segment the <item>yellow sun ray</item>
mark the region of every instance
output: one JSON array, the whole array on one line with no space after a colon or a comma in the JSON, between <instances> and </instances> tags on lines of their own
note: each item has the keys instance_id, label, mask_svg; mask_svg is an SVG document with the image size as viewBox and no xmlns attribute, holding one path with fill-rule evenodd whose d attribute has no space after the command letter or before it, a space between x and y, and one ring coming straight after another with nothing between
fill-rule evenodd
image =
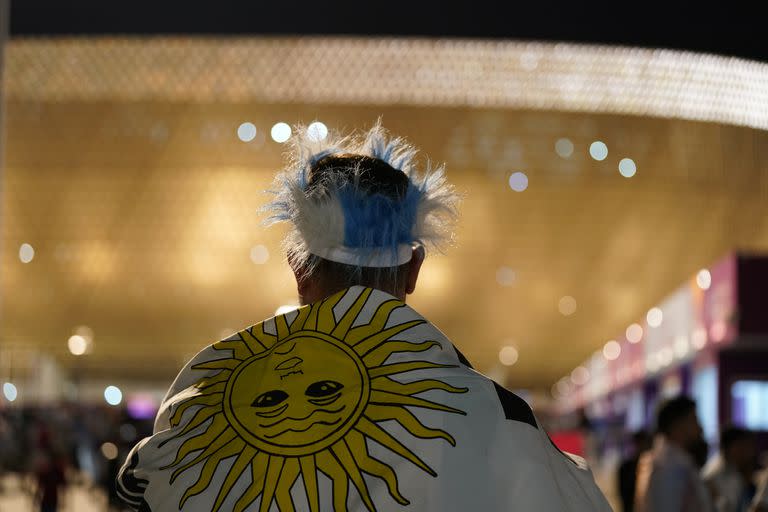
<instances>
[{"instance_id":1,"label":"yellow sun ray","mask_svg":"<svg viewBox=\"0 0 768 512\"><path fill-rule=\"evenodd\" d=\"M367 372L372 380L381 377L423 369L444 368L453 368L457 365L449 365L434 363L427 361L410 361L408 362L396 363L372 368Z\"/></svg>"},{"instance_id":2,"label":"yellow sun ray","mask_svg":"<svg viewBox=\"0 0 768 512\"><path fill-rule=\"evenodd\" d=\"M297 332L304 328L311 309L309 306L305 306L298 309L296 318L293 321L290 326L291 333Z\"/></svg>"},{"instance_id":3,"label":"yellow sun ray","mask_svg":"<svg viewBox=\"0 0 768 512\"><path fill-rule=\"evenodd\" d=\"M317 326L318 331L329 334L334 328L336 324L336 321L334 313L334 308L346 294L346 290L333 295L322 301L318 315Z\"/></svg>"},{"instance_id":4,"label":"yellow sun ray","mask_svg":"<svg viewBox=\"0 0 768 512\"><path fill-rule=\"evenodd\" d=\"M277 338L282 339L286 338L290 333L290 331L286 320L285 315L281 314L274 317L275 325L277 333Z\"/></svg>"},{"instance_id":5,"label":"yellow sun ray","mask_svg":"<svg viewBox=\"0 0 768 512\"><path fill-rule=\"evenodd\" d=\"M230 428L226 420L223 416L217 416L206 430L190 438L186 439L179 449L175 461L160 469L166 469L170 467L178 465L186 456L195 451L204 449L214 439Z\"/></svg>"},{"instance_id":6,"label":"yellow sun ray","mask_svg":"<svg viewBox=\"0 0 768 512\"><path fill-rule=\"evenodd\" d=\"M317 302L308 307L310 310L307 318L304 325L304 329L312 331L317 329L317 322L319 310L323 302Z\"/></svg>"},{"instance_id":7,"label":"yellow sun ray","mask_svg":"<svg viewBox=\"0 0 768 512\"><path fill-rule=\"evenodd\" d=\"M398 488L398 484L396 475L393 469L389 466L371 457L369 454L365 439L358 431L352 430L347 437L347 441L350 448L353 453L357 454L356 461L361 470L369 474L384 480L388 488L390 494L400 505L409 505L410 501L403 497Z\"/></svg>"},{"instance_id":8,"label":"yellow sun ray","mask_svg":"<svg viewBox=\"0 0 768 512\"><path fill-rule=\"evenodd\" d=\"M300 470L299 463L296 458L287 458L276 489L275 500L281 512L294 512L295 508L293 502L290 491L298 477Z\"/></svg>"},{"instance_id":9,"label":"yellow sun ray","mask_svg":"<svg viewBox=\"0 0 768 512\"><path fill-rule=\"evenodd\" d=\"M315 457L314 455L300 457L301 471L308 502L310 512L319 512L319 493L316 470Z\"/></svg>"},{"instance_id":10,"label":"yellow sun ray","mask_svg":"<svg viewBox=\"0 0 768 512\"><path fill-rule=\"evenodd\" d=\"M459 414L466 415L464 411L424 399L410 396L403 396L393 393L382 391L372 390L369 402L372 404L389 405L411 406Z\"/></svg>"},{"instance_id":11,"label":"yellow sun ray","mask_svg":"<svg viewBox=\"0 0 768 512\"><path fill-rule=\"evenodd\" d=\"M451 435L444 431L439 429L433 429L425 426L409 411L401 407L383 406L370 406L365 414L373 421L378 422L389 420L395 420L408 431L415 436L426 439L442 438L454 446L456 445L455 439Z\"/></svg>"},{"instance_id":12,"label":"yellow sun ray","mask_svg":"<svg viewBox=\"0 0 768 512\"><path fill-rule=\"evenodd\" d=\"M244 447L244 442L239 439L233 443L229 443L236 439L236 434L233 430L228 429L215 439L201 452L188 462L174 470L171 476L171 484L183 472L196 465L203 460L230 448L236 445L239 449L235 453Z\"/></svg>"},{"instance_id":13,"label":"yellow sun ray","mask_svg":"<svg viewBox=\"0 0 768 512\"><path fill-rule=\"evenodd\" d=\"M227 459L236 455L242 450L244 443L239 445L236 442L222 447L212 455L208 457L195 484L188 488L182 497L180 503L180 509L183 508L184 503L190 498L201 493L207 489L210 484L214 474L220 463Z\"/></svg>"},{"instance_id":14,"label":"yellow sun ray","mask_svg":"<svg viewBox=\"0 0 768 512\"><path fill-rule=\"evenodd\" d=\"M369 288L364 290L349 309L345 313L333 329L331 333L332 336L338 339L344 339L352 325L370 296L372 289Z\"/></svg>"},{"instance_id":15,"label":"yellow sun ray","mask_svg":"<svg viewBox=\"0 0 768 512\"><path fill-rule=\"evenodd\" d=\"M219 359L211 360L201 363L196 364L191 368L195 369L199 369L218 370L216 369L230 370L231 371L239 365L240 361L236 359L226 358L224 359Z\"/></svg>"},{"instance_id":16,"label":"yellow sun ray","mask_svg":"<svg viewBox=\"0 0 768 512\"><path fill-rule=\"evenodd\" d=\"M202 379L197 383L193 386L200 390L206 389L220 382L226 382L230 376L230 372L220 372L216 374L216 375Z\"/></svg>"},{"instance_id":17,"label":"yellow sun ray","mask_svg":"<svg viewBox=\"0 0 768 512\"><path fill-rule=\"evenodd\" d=\"M233 464L228 473L218 493L213 507L212 512L217 512L226 498L232 488L248 465L256 455L257 450L250 446L246 445Z\"/></svg>"},{"instance_id":18,"label":"yellow sun ray","mask_svg":"<svg viewBox=\"0 0 768 512\"><path fill-rule=\"evenodd\" d=\"M466 393L469 388L460 388L452 386L446 382L430 379L417 381L409 383L403 383L397 382L387 377L381 377L372 382L372 389L409 396L431 390L441 390L453 393Z\"/></svg>"},{"instance_id":19,"label":"yellow sun ray","mask_svg":"<svg viewBox=\"0 0 768 512\"><path fill-rule=\"evenodd\" d=\"M356 426L355 429L383 446L393 452L408 460L432 476L437 476L434 470L390 434L366 417L361 417Z\"/></svg>"},{"instance_id":20,"label":"yellow sun ray","mask_svg":"<svg viewBox=\"0 0 768 512\"><path fill-rule=\"evenodd\" d=\"M236 359L244 359L254 354L249 346L244 342L240 333L238 333L241 339L235 340L223 340L213 344L212 347L216 350L232 350L233 354Z\"/></svg>"},{"instance_id":21,"label":"yellow sun ray","mask_svg":"<svg viewBox=\"0 0 768 512\"><path fill-rule=\"evenodd\" d=\"M281 456L270 456L268 461L264 487L264 491L262 495L259 512L268 512L276 490L277 484L283 469L285 462L285 458Z\"/></svg>"},{"instance_id":22,"label":"yellow sun ray","mask_svg":"<svg viewBox=\"0 0 768 512\"><path fill-rule=\"evenodd\" d=\"M223 394L219 396L213 395L206 396L198 394L198 395L189 398L176 407L169 420L171 426L174 427L178 426L186 410L192 407L201 405L206 406L216 406L221 404L222 400Z\"/></svg>"},{"instance_id":23,"label":"yellow sun ray","mask_svg":"<svg viewBox=\"0 0 768 512\"><path fill-rule=\"evenodd\" d=\"M263 468L265 468L270 456L260 451L251 463L251 475L252 479L250 485L236 503L233 512L242 512L252 504L259 496L262 492L264 487L264 477Z\"/></svg>"},{"instance_id":24,"label":"yellow sun ray","mask_svg":"<svg viewBox=\"0 0 768 512\"><path fill-rule=\"evenodd\" d=\"M362 357L379 346L379 345L388 341L392 337L415 326L425 323L425 320L414 320L397 325L376 333L362 340L353 346L356 353Z\"/></svg>"},{"instance_id":25,"label":"yellow sun ray","mask_svg":"<svg viewBox=\"0 0 768 512\"><path fill-rule=\"evenodd\" d=\"M386 325L389 319L390 314L396 309L405 305L402 301L396 299L392 299L384 302L378 307L369 324L352 328L348 333L345 339L350 345L354 345L363 339L371 335L372 333L381 331Z\"/></svg>"},{"instance_id":26,"label":"yellow sun ray","mask_svg":"<svg viewBox=\"0 0 768 512\"><path fill-rule=\"evenodd\" d=\"M222 409L220 405L215 405L213 406L204 407L198 410L186 426L178 433L174 435L172 439L186 435L187 433L203 424L212 416L218 413L221 413Z\"/></svg>"},{"instance_id":27,"label":"yellow sun ray","mask_svg":"<svg viewBox=\"0 0 768 512\"><path fill-rule=\"evenodd\" d=\"M222 382L212 383L204 387L199 387L195 386L198 390L198 396L208 396L216 394L223 394L225 390L227 382L225 381Z\"/></svg>"},{"instance_id":28,"label":"yellow sun ray","mask_svg":"<svg viewBox=\"0 0 768 512\"><path fill-rule=\"evenodd\" d=\"M263 327L263 323L259 323L245 330L240 333L246 343L253 353L258 353L268 349L276 343L277 339L275 336L264 332Z\"/></svg>"},{"instance_id":29,"label":"yellow sun ray","mask_svg":"<svg viewBox=\"0 0 768 512\"><path fill-rule=\"evenodd\" d=\"M348 478L344 470L330 453L326 450L320 452L316 455L316 459L319 470L323 472L332 481L333 509L336 512L347 512Z\"/></svg>"},{"instance_id":30,"label":"yellow sun ray","mask_svg":"<svg viewBox=\"0 0 768 512\"><path fill-rule=\"evenodd\" d=\"M371 351L367 355L362 358L367 368L377 367L383 364L393 353L408 352L413 352L413 353L426 351L435 346L440 346L439 342L435 341L427 341L419 343L414 343L403 341L391 341Z\"/></svg>"},{"instance_id":31,"label":"yellow sun ray","mask_svg":"<svg viewBox=\"0 0 768 512\"><path fill-rule=\"evenodd\" d=\"M367 486L354 457L344 439L342 439L332 446L331 450L337 461L343 468L347 474L360 495L367 509L372 512L375 512L376 509L371 499Z\"/></svg>"}]
</instances>

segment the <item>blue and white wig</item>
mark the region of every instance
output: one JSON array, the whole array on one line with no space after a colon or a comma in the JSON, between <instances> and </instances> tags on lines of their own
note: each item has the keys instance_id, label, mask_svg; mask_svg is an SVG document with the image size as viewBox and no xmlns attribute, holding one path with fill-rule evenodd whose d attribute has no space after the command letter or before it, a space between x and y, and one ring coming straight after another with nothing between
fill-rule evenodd
<instances>
[{"instance_id":1,"label":"blue and white wig","mask_svg":"<svg viewBox=\"0 0 768 512\"><path fill-rule=\"evenodd\" d=\"M416 167L417 150L401 138L392 138L378 123L366 133L341 138L329 135L321 141L313 131L301 126L291 140L287 168L276 177L274 188L275 199L263 208L270 214L266 224L288 222L292 228L284 241L285 248L293 264L310 272L317 257L355 267L395 267L410 261L414 246L420 245L441 250L453 239L453 228L457 215L458 196L445 178L443 165L432 169L428 162L421 173ZM380 193L370 193L359 186L360 169L345 173L331 173L329 178L323 180L323 193L317 195L309 190L310 171L317 162L328 156L352 154L376 158L403 172L409 180L403 199L397 200Z\"/></svg>"}]
</instances>

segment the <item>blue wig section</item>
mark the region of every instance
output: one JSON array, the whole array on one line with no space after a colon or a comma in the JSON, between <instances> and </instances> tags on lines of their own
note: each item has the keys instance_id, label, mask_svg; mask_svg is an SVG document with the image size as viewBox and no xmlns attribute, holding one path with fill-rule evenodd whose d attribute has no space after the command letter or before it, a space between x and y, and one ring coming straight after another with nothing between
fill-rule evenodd
<instances>
[{"instance_id":1,"label":"blue wig section","mask_svg":"<svg viewBox=\"0 0 768 512\"><path fill-rule=\"evenodd\" d=\"M413 233L419 202L424 192L410 182L405 197L402 201L396 201L381 194L366 195L350 186L344 186L338 193L344 217L344 246L352 248L390 248L395 251L399 244L409 244L414 242Z\"/></svg>"}]
</instances>

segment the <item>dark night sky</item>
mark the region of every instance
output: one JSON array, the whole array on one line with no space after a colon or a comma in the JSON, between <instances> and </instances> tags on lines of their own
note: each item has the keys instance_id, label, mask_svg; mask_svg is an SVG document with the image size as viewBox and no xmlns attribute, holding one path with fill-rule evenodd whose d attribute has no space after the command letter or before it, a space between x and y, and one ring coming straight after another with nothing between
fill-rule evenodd
<instances>
[{"instance_id":1,"label":"dark night sky","mask_svg":"<svg viewBox=\"0 0 768 512\"><path fill-rule=\"evenodd\" d=\"M661 4L615 1L605 5L585 2L518 1L492 2L485 0L447 0L439 2L361 0L357 2L262 0L239 1L117 0L11 0L11 36L50 35L148 35L181 34L232 35L257 34L291 34L430 36L548 40L672 48L739 56L768 62L768 31L759 1L749 7L733 2L688 2L688 6L678 6L671 0Z\"/></svg>"}]
</instances>

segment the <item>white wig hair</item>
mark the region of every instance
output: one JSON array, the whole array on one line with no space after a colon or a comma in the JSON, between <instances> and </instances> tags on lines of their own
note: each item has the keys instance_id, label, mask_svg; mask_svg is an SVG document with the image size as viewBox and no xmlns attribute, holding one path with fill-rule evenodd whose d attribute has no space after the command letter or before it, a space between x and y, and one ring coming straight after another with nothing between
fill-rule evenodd
<instances>
[{"instance_id":1,"label":"white wig hair","mask_svg":"<svg viewBox=\"0 0 768 512\"><path fill-rule=\"evenodd\" d=\"M445 178L444 166L433 167L427 162L423 170L417 169L417 150L400 137L393 137L377 122L369 131L344 137L329 134L321 140L316 131L299 126L289 143L287 167L277 175L271 191L276 197L263 208L268 213L267 224L286 222L292 227L284 242L284 247L290 260L298 267L310 272L318 257L357 268L370 267L396 267L410 260L413 246L420 245L441 251L453 240L453 229L457 217L458 195ZM355 155L378 159L407 176L407 188L403 197L398 200L380 193L372 193L359 185L362 169L354 167L338 173L329 173L323 177L319 194L314 185L310 190L311 169L322 159L334 155Z\"/></svg>"}]
</instances>

